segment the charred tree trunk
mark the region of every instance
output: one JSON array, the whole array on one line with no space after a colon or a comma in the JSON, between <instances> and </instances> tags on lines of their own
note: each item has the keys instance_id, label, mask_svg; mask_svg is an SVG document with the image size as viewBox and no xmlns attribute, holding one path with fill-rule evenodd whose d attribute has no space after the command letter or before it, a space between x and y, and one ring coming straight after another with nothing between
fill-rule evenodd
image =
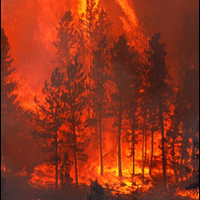
<instances>
[{"instance_id":1,"label":"charred tree trunk","mask_svg":"<svg viewBox=\"0 0 200 200\"><path fill-rule=\"evenodd\" d=\"M101 105L100 110L99 123L99 127L100 141L100 161L101 173L102 177L104 172L103 169L103 153L102 138L102 94L101 96Z\"/></svg>"},{"instance_id":2,"label":"charred tree trunk","mask_svg":"<svg viewBox=\"0 0 200 200\"><path fill-rule=\"evenodd\" d=\"M145 138L144 137L145 141L144 148L145 146L144 152L145 156L144 154L144 162L146 167L147 159L147 129L145 129L145 136L144 134Z\"/></svg>"},{"instance_id":3,"label":"charred tree trunk","mask_svg":"<svg viewBox=\"0 0 200 200\"><path fill-rule=\"evenodd\" d=\"M119 125L118 123L119 127L119 131L118 140L118 176L121 177L122 177L122 170L121 155L121 137L122 121L122 111L123 113L122 106L122 96L120 95L119 110L119 120L118 118L119 122L118 121Z\"/></svg>"},{"instance_id":4,"label":"charred tree trunk","mask_svg":"<svg viewBox=\"0 0 200 200\"><path fill-rule=\"evenodd\" d=\"M58 189L58 131L57 122L58 118L57 120L58 116L56 115L58 115L57 111L57 107L56 106L54 115L55 125L56 130L55 133L55 173L56 171L55 176L55 188ZM58 100L59 96L60 90L59 87L56 95Z\"/></svg>"},{"instance_id":5,"label":"charred tree trunk","mask_svg":"<svg viewBox=\"0 0 200 200\"><path fill-rule=\"evenodd\" d=\"M163 176L164 187L167 191L166 178L166 165L165 150L165 144L164 129L164 125L163 114L163 110L161 98L160 96L160 117L161 127L162 141L161 140L162 144L162 148L161 146L162 152L162 160Z\"/></svg>"},{"instance_id":6,"label":"charred tree trunk","mask_svg":"<svg viewBox=\"0 0 200 200\"><path fill-rule=\"evenodd\" d=\"M56 130L55 134L55 138L56 136L55 141L55 172L56 170L55 177L55 187L57 190L58 186L58 135Z\"/></svg>"},{"instance_id":7,"label":"charred tree trunk","mask_svg":"<svg viewBox=\"0 0 200 200\"><path fill-rule=\"evenodd\" d=\"M155 120L154 122L155 118L155 113L152 115L154 115L153 118L152 131L151 146L151 153L150 164L149 173L151 177L152 174L152 164L154 153L154 130Z\"/></svg>"},{"instance_id":8,"label":"charred tree trunk","mask_svg":"<svg viewBox=\"0 0 200 200\"><path fill-rule=\"evenodd\" d=\"M152 164L153 160L154 146L154 122L153 125L151 135L151 157L150 162L149 173L151 177L152 174Z\"/></svg>"},{"instance_id":9,"label":"charred tree trunk","mask_svg":"<svg viewBox=\"0 0 200 200\"><path fill-rule=\"evenodd\" d=\"M144 123L143 134L142 149L142 178L144 182L144 173L145 167L146 157L145 153L146 155L146 146L145 148L146 144L146 140L145 142L146 138L147 126L146 121L146 117L147 117L146 113L146 109L145 108L144 117Z\"/></svg>"},{"instance_id":10,"label":"charred tree trunk","mask_svg":"<svg viewBox=\"0 0 200 200\"><path fill-rule=\"evenodd\" d=\"M4 138L1 144L2 146L1 162L1 169L4 173L6 169L5 159L6 155L6 143Z\"/></svg>"},{"instance_id":11,"label":"charred tree trunk","mask_svg":"<svg viewBox=\"0 0 200 200\"><path fill-rule=\"evenodd\" d=\"M74 154L74 158L75 172L76 188L78 188L78 169L77 154L77 142L76 127L76 121L75 117L76 111L76 95L77 85L75 79L74 81L74 90L73 99L72 114L72 121L73 137L73 142Z\"/></svg>"},{"instance_id":12,"label":"charred tree trunk","mask_svg":"<svg viewBox=\"0 0 200 200\"><path fill-rule=\"evenodd\" d=\"M174 173L175 178L175 182L178 183L178 179L176 166L175 155L175 139L173 136L172 147L172 157L173 161L172 162Z\"/></svg>"},{"instance_id":13,"label":"charred tree trunk","mask_svg":"<svg viewBox=\"0 0 200 200\"><path fill-rule=\"evenodd\" d=\"M133 140L132 149L133 147L132 152L132 160L133 158L132 167L132 174L134 177L135 173L135 131L133 134Z\"/></svg>"},{"instance_id":14,"label":"charred tree trunk","mask_svg":"<svg viewBox=\"0 0 200 200\"><path fill-rule=\"evenodd\" d=\"M134 177L135 173L135 128L132 128L132 157L133 161L132 166L132 174Z\"/></svg>"},{"instance_id":15,"label":"charred tree trunk","mask_svg":"<svg viewBox=\"0 0 200 200\"><path fill-rule=\"evenodd\" d=\"M181 177L181 183L183 180L183 175L182 170L183 172L182 168L183 164L183 156L181 154L180 162L181 170L180 168L179 173Z\"/></svg>"},{"instance_id":16,"label":"charred tree trunk","mask_svg":"<svg viewBox=\"0 0 200 200\"><path fill-rule=\"evenodd\" d=\"M78 173L77 158L77 143L76 130L75 121L75 117L73 114L73 121L72 119L73 123L72 121L73 131L73 141L74 145L73 143L74 148L73 146L74 154L74 160L75 170L75 174L76 186L78 189Z\"/></svg>"},{"instance_id":17,"label":"charred tree trunk","mask_svg":"<svg viewBox=\"0 0 200 200\"><path fill-rule=\"evenodd\" d=\"M191 159L191 163L193 167L193 174L195 174L195 147L197 143L198 145L198 142L195 137L198 131L198 126L197 129L194 127L192 127L192 134L190 135L194 136L192 138L192 148Z\"/></svg>"},{"instance_id":18,"label":"charred tree trunk","mask_svg":"<svg viewBox=\"0 0 200 200\"><path fill-rule=\"evenodd\" d=\"M132 163L132 174L134 177L135 173L135 131L136 127L135 129L136 125L136 120L135 122L136 118L135 114L135 110L134 108L131 114L132 120L132 160L133 158Z\"/></svg>"},{"instance_id":19,"label":"charred tree trunk","mask_svg":"<svg viewBox=\"0 0 200 200\"><path fill-rule=\"evenodd\" d=\"M91 100L92 102L91 97L91 92L90 90L91 86L91 82L90 78L91 78L90 76L92 64L92 18L91 20L92 16L92 12L90 9L89 14L89 68L88 72L89 70L88 83L88 87L89 85L88 92L89 102L92 103ZM94 114L92 109L89 105L88 108L88 113L89 119L92 118L93 118L93 114Z\"/></svg>"},{"instance_id":20,"label":"charred tree trunk","mask_svg":"<svg viewBox=\"0 0 200 200\"><path fill-rule=\"evenodd\" d=\"M142 142L142 181L144 181L144 167L145 169L144 162L144 145L145 135L144 137L145 133L145 129L143 129L143 133L142 137L143 135Z\"/></svg>"}]
</instances>

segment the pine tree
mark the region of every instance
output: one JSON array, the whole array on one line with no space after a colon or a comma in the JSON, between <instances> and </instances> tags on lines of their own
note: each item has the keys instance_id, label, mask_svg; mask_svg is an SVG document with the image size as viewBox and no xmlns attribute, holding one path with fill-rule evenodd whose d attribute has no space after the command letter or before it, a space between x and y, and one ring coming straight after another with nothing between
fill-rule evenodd
<instances>
[{"instance_id":1,"label":"pine tree","mask_svg":"<svg viewBox=\"0 0 200 200\"><path fill-rule=\"evenodd\" d=\"M167 96L167 92L169 92L169 84L167 81L171 80L170 79L168 68L166 65L165 60L166 53L165 48L164 50L165 45L164 43L160 43L159 38L160 40L161 35L160 33L156 33L149 41L150 50L147 53L149 64L150 62L149 67L147 75L147 81L150 85L148 89L151 96L149 96L153 99L151 100L157 102L158 106L159 114L160 126L162 138L161 143L162 156L163 166L162 165L163 171L163 175L164 187L167 188L166 183L166 165L165 144L164 123L164 114L168 113ZM156 112L156 107L155 110Z\"/></svg>"},{"instance_id":2,"label":"pine tree","mask_svg":"<svg viewBox=\"0 0 200 200\"><path fill-rule=\"evenodd\" d=\"M97 122L96 125L96 129L98 132L99 137L100 157L100 172L102 176L103 174L103 149L102 132L103 134L102 127L102 122L103 118L105 115L105 110L106 102L108 101L107 96L107 84L109 77L109 70L110 66L109 65L108 36L108 29L109 21L107 17L106 13L103 8L99 15L99 19L97 20L95 24L95 28L97 33L96 39L97 47L93 52L93 64L91 68L90 78L91 82L91 87L90 87L92 102L92 108L95 116L94 117Z\"/></svg>"},{"instance_id":3,"label":"pine tree","mask_svg":"<svg viewBox=\"0 0 200 200\"><path fill-rule=\"evenodd\" d=\"M57 28L57 38L54 44L55 47L57 52L56 53L56 58L54 61L59 67L60 68L65 69L69 62L71 62L72 61L77 51L77 42L79 41L76 41L76 33L73 20L73 15L72 17L71 11L67 11L60 20L59 25Z\"/></svg>"},{"instance_id":4,"label":"pine tree","mask_svg":"<svg viewBox=\"0 0 200 200\"><path fill-rule=\"evenodd\" d=\"M13 120L14 116L16 116L16 112L18 108L18 103L16 100L18 95L14 93L17 87L17 82L13 80L11 76L15 70L15 69L12 65L13 60L10 55L9 53L10 49L10 46L8 42L8 39L3 28L1 26L1 122L2 126L1 131L1 140L2 138L1 147L2 152L1 157L1 166L4 171L5 169L7 143L6 138L10 136L9 135L10 131L14 131L11 129L14 127Z\"/></svg>"},{"instance_id":5,"label":"pine tree","mask_svg":"<svg viewBox=\"0 0 200 200\"><path fill-rule=\"evenodd\" d=\"M180 169L181 179L183 179L185 168L185 167L190 168L190 163L193 167L193 169L197 168L195 159L194 160L195 149L196 144L198 140L198 136L199 114L199 80L198 74L195 68L193 67L187 67L189 68L185 71L185 75L183 78L181 82L181 84L178 90L177 95L175 106L176 107L175 111L176 111L175 115L176 119L179 123L179 127L181 127L181 138L182 138L180 146L180 152L181 158ZM188 148L192 148L192 156L191 158L187 150ZM190 142L189 142L192 138L192 146Z\"/></svg>"},{"instance_id":6,"label":"pine tree","mask_svg":"<svg viewBox=\"0 0 200 200\"><path fill-rule=\"evenodd\" d=\"M135 173L135 149L137 141L137 135L136 133L139 127L138 112L137 113L140 104L140 100L141 96L140 91L143 87L142 83L141 68L141 64L137 56L135 55L139 52L136 52L134 48L130 49L131 53L132 51L131 58L129 58L129 63L127 67L129 73L126 82L128 83L127 86L128 88L126 93L127 93L126 97L127 101L127 103L125 107L127 116L127 118L130 124L130 128L131 132L127 135L129 139L128 142L130 143L131 147L131 152L130 156L131 156L133 161L132 164L132 174L134 177Z\"/></svg>"},{"instance_id":7,"label":"pine tree","mask_svg":"<svg viewBox=\"0 0 200 200\"><path fill-rule=\"evenodd\" d=\"M55 188L58 188L59 169L58 168L60 161L60 157L59 152L60 144L62 144L62 141L60 137L61 131L61 127L65 120L65 112L64 105L61 100L62 90L61 92L64 82L64 74L60 72L57 67L52 73L50 83L46 81L42 92L45 97L44 103L40 103L35 96L34 100L36 104L36 111L34 112L29 111L27 112L31 120L37 125L37 129L33 130L34 137L41 140L41 148L46 152L54 152L54 156L51 161L52 164L55 165Z\"/></svg>"},{"instance_id":8,"label":"pine tree","mask_svg":"<svg viewBox=\"0 0 200 200\"><path fill-rule=\"evenodd\" d=\"M113 48L110 50L112 62L112 71L113 81L115 85L116 89L116 91L111 95L114 105L115 103L115 108L114 108L116 115L116 124L118 128L118 174L120 178L122 175L122 171L121 150L121 139L122 129L123 113L125 109L127 102L127 91L129 84L129 80L127 81L129 77L130 63L132 63L133 54L130 51L126 39L124 35L122 35L122 37L121 35L116 43L115 41Z\"/></svg>"},{"instance_id":9,"label":"pine tree","mask_svg":"<svg viewBox=\"0 0 200 200\"><path fill-rule=\"evenodd\" d=\"M65 86L64 93L63 93L61 98L64 103L66 107L67 112L66 117L66 126L68 127L68 131L71 135L73 139L72 144L72 145L74 160L75 173L76 187L78 187L78 159L82 161L87 161L87 156L84 152L84 150L88 143L86 139L84 130L85 124L85 120L84 116L87 103L86 89L87 89L86 81L86 77L84 74L83 69L83 65L78 63L78 55L77 55L72 63L67 67L67 71L66 74L67 76L64 84Z\"/></svg>"},{"instance_id":10,"label":"pine tree","mask_svg":"<svg viewBox=\"0 0 200 200\"><path fill-rule=\"evenodd\" d=\"M192 139L193 143L192 148L192 153L193 157L191 160L194 169L195 167L195 162L194 158L195 152L195 144L197 140L197 131L199 124L199 76L197 70L193 67L188 67L186 71L186 76L183 85L184 85L183 92L184 100L186 104L184 116L185 116L185 123L186 133L190 133L190 136L188 136Z\"/></svg>"}]
</instances>

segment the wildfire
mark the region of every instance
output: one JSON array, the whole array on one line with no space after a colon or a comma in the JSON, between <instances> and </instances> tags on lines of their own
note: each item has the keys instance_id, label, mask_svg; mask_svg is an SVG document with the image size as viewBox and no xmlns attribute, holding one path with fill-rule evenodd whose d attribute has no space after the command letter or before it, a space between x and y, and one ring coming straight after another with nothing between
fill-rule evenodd
<instances>
[{"instance_id":1,"label":"wildfire","mask_svg":"<svg viewBox=\"0 0 200 200\"><path fill-rule=\"evenodd\" d=\"M34 96L39 96L39 100L43 101L45 97L41 93L44 80L48 80L52 71L55 67L50 59L56 54L53 42L56 41L58 23L65 11L71 9L74 16L76 17L86 13L86 0L79 0L74 3L69 3L70 6L63 0L56 4L51 0L46 1L40 0L36 2L33 0L21 3L16 10L8 6L7 0L2 0L2 24L5 29L8 36L11 47L11 54L14 59L13 65L17 68L12 77L19 82L18 87L18 99L25 110L35 110ZM99 144L96 142L95 144L91 143L86 147L86 152L89 158L86 163L78 165L79 177L79 184L85 184L90 185L90 180L97 180L103 187L108 189L113 193L128 194L139 189L145 192L153 187L154 179L158 178L162 172L162 154L160 145L162 138L160 132L154 130L154 138L150 138L151 131L147 130L145 134L136 129L137 140L134 144L135 160L131 157L130 152L131 147L126 140L128 132L132 133L129 126L126 130L122 130L122 140L121 144L122 154L122 177L118 177L118 155L117 142L116 129L112 127L113 119L104 119L104 124L102 137L103 145L104 175L101 175L99 152ZM117 21L113 21L117 27L118 20L122 20L123 26L122 30L128 40L128 44L139 52L143 62L148 62L144 53L149 47L148 40L145 36L136 16L133 6L129 0L115 0L115 3L120 7L125 15L117 17ZM50 163L46 162L35 167L28 184L34 187L41 187L50 188L55 186L55 171L56 167ZM177 190L176 194L181 196L188 197L195 199L199 196L199 191L194 192ZM172 124L168 118L164 118L165 137ZM194 140L190 139L189 142L191 146L187 147L187 151L190 157L193 153L191 147ZM75 170L72 166L70 176L75 184ZM174 147L175 151L179 157L181 147L175 144ZM25 165L22 171L17 175L28 176ZM171 167L167 172L169 176L175 173ZM3 164L0 169L5 172L9 170ZM95 139L92 133L86 133L90 136L90 140ZM150 159L152 162L152 173L150 177ZM172 106L170 115L173 115L175 108ZM59 132L58 138L66 142ZM141 95L147 91L140 89L139 94ZM135 163L134 175L133 172L133 160ZM96 0L96 6L102 1ZM171 162L167 162L167 167L171 166ZM140 123L145 123L141 116ZM155 152L151 159L151 151ZM179 164L185 164L181 161L176 162ZM152 147L151 143L154 139L154 146ZM60 177L57 185L61 184ZM58 172L62 166L58 165ZM128 126L123 121L123 126ZM181 142L181 137L176 140ZM12 14L10 14L9 10L11 8ZM177 94L179 90L175 87ZM144 116L148 118L150 114ZM187 179L183 176L182 180ZM18 17L16 17L20 13Z\"/></svg>"},{"instance_id":2,"label":"wildfire","mask_svg":"<svg viewBox=\"0 0 200 200\"><path fill-rule=\"evenodd\" d=\"M190 191L182 190L178 189L176 192L178 193L176 194L184 197L186 197L197 200L199 199L199 189Z\"/></svg>"}]
</instances>

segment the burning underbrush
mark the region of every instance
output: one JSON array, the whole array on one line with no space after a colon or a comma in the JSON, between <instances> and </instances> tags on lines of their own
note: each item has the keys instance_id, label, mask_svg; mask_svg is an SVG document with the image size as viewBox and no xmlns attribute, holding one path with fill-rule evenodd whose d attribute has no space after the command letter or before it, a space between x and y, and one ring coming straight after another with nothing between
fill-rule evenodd
<instances>
[{"instance_id":1,"label":"burning underbrush","mask_svg":"<svg viewBox=\"0 0 200 200\"><path fill-rule=\"evenodd\" d=\"M80 184L83 184L90 185L92 179L92 181L98 180L99 184L111 191L112 191L113 194L119 193L117 194L128 194L135 190L142 188L144 192L148 190L152 185L152 179L145 177L143 181L142 179L142 175L141 174L133 176L129 175L124 172L124 176L122 177L118 177L117 174L117 169L113 168L114 169L110 169L104 173L104 176L99 175L96 171L96 174L94 171L90 173L84 174L80 174L79 181ZM34 171L35 172L31 174L31 179L29 180L29 184L34 187L39 188L43 187L44 188L54 188L55 182L55 166L52 165L47 163L45 163L41 165L36 167ZM72 185L76 183L74 182L73 181ZM60 180L58 183L59 183L60 186Z\"/></svg>"}]
</instances>

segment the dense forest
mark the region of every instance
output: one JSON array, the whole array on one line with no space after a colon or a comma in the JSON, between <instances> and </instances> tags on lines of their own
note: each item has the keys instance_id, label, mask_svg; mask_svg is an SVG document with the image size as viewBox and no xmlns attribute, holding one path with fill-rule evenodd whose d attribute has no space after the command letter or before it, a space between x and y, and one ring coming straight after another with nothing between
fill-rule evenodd
<instances>
[{"instance_id":1,"label":"dense forest","mask_svg":"<svg viewBox=\"0 0 200 200\"><path fill-rule=\"evenodd\" d=\"M135 45L125 33L116 38L112 30L112 24L105 9L101 4L97 5L94 0L87 0L86 12L77 17L70 11L65 12L57 27L56 39L53 44L55 49L54 57L49 58L54 66L51 76L44 82L42 92L34 97L32 107L28 108L23 107L18 96L18 83L13 76L16 70L12 64L13 60L10 54L10 44L3 27L1 27L1 169L2 199L86 199L90 200L117 199L189 199L198 198L199 192L199 77L197 68L188 63L183 72L184 76L179 77L179 81L174 80L166 63L166 55L165 44L161 42L162 33L156 33L148 39L141 37L141 45ZM25 153L29 159L23 159Z\"/></svg>"}]
</instances>

